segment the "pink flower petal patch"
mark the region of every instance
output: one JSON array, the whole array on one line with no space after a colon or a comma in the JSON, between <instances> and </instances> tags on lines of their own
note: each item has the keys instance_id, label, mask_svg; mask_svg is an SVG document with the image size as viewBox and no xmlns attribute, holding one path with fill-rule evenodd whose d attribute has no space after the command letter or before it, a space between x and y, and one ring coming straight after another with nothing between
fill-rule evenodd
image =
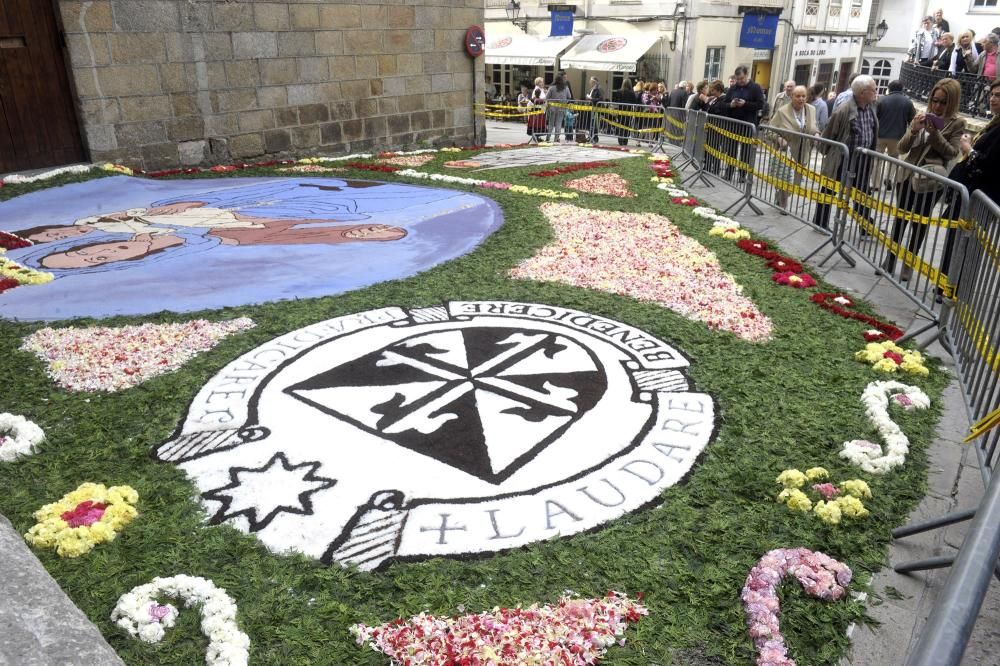
<instances>
[{"instance_id":1,"label":"pink flower petal patch","mask_svg":"<svg viewBox=\"0 0 1000 666\"><path fill-rule=\"evenodd\" d=\"M582 192L608 195L623 198L633 198L637 195L630 191L627 180L614 173L595 174L571 180L565 183L565 187Z\"/></svg>"},{"instance_id":2,"label":"pink flower petal patch","mask_svg":"<svg viewBox=\"0 0 1000 666\"><path fill-rule=\"evenodd\" d=\"M592 210L561 203L547 203L540 207L555 230L556 240L513 269L510 274L514 278L559 282L658 303L690 319L702 322L712 329L730 332L748 341L761 342L770 339L773 323L742 292L742 288L733 277L722 270L715 255L696 241L685 236L665 217L650 213L632 213Z\"/></svg>"},{"instance_id":3,"label":"pink flower petal patch","mask_svg":"<svg viewBox=\"0 0 1000 666\"><path fill-rule=\"evenodd\" d=\"M423 614L373 627L360 624L350 627L360 646L366 642L398 663L425 666L448 666L460 664L505 665L536 664L570 664L582 666L596 663L624 632L629 622L636 622L649 611L623 594L612 592L603 599L576 599L562 598L557 606L535 604L528 608L496 609L491 612L447 618Z\"/></svg>"},{"instance_id":4,"label":"pink flower petal patch","mask_svg":"<svg viewBox=\"0 0 1000 666\"><path fill-rule=\"evenodd\" d=\"M47 374L62 388L77 391L116 391L133 387L159 375L178 369L197 354L209 350L225 337L255 327L253 321L246 317L222 322L200 320L171 324L150 324L112 328L108 327L41 329L26 338L20 349L32 352L48 364Z\"/></svg>"}]
</instances>

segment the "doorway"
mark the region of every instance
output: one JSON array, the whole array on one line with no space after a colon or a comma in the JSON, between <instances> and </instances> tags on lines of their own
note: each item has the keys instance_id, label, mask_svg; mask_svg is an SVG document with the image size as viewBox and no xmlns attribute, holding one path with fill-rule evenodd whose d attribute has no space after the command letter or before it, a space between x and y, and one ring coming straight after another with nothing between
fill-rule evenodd
<instances>
[{"instance_id":1,"label":"doorway","mask_svg":"<svg viewBox=\"0 0 1000 666\"><path fill-rule=\"evenodd\" d=\"M0 173L59 165L83 161L85 154L78 124L53 3L49 0L0 0Z\"/></svg>"}]
</instances>

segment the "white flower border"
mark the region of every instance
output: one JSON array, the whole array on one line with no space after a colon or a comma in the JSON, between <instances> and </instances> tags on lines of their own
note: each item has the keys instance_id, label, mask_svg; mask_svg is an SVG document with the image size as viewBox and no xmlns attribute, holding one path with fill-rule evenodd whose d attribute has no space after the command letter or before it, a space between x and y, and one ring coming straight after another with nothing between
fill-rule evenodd
<instances>
[{"instance_id":1,"label":"white flower border","mask_svg":"<svg viewBox=\"0 0 1000 666\"><path fill-rule=\"evenodd\" d=\"M53 178L65 174L79 174L88 172L94 169L102 168L102 165L96 164L88 164L84 165L76 165L58 168L30 176L26 176L18 174L12 174L0 180L4 185L25 184Z\"/></svg>"},{"instance_id":2,"label":"white flower border","mask_svg":"<svg viewBox=\"0 0 1000 666\"><path fill-rule=\"evenodd\" d=\"M411 169L403 169L393 173L398 176L403 176L422 179L426 179L443 182L467 185L476 186L480 186L490 181L462 177L445 174L422 172Z\"/></svg>"},{"instance_id":3,"label":"white flower border","mask_svg":"<svg viewBox=\"0 0 1000 666\"><path fill-rule=\"evenodd\" d=\"M45 438L43 430L35 424L22 416L6 413L0 413L0 436L7 436L6 440L0 447L0 462L10 462L22 457L33 454L36 448Z\"/></svg>"},{"instance_id":4,"label":"white flower border","mask_svg":"<svg viewBox=\"0 0 1000 666\"><path fill-rule=\"evenodd\" d=\"M212 666L239 666L248 664L249 637L239 629L236 621L237 605L227 593L212 582L204 578L181 574L166 578L156 577L149 583L137 586L120 597L111 615L111 620L130 634L147 643L157 643L164 637L166 629L175 625L178 609L171 604L159 605L155 597L162 595L183 601L186 607L201 605L201 630L210 639L205 662ZM164 614L158 618L152 613L157 609Z\"/></svg>"},{"instance_id":5,"label":"white flower border","mask_svg":"<svg viewBox=\"0 0 1000 666\"><path fill-rule=\"evenodd\" d=\"M839 455L867 472L875 474L884 474L904 464L909 448L909 440L900 427L893 421L888 412L890 392L899 392L907 396L911 402L909 409L927 409L930 405L930 399L924 391L917 387L894 381L872 381L864 390L861 397L867 415L883 439L884 447L862 440L854 440L845 442Z\"/></svg>"},{"instance_id":6,"label":"white flower border","mask_svg":"<svg viewBox=\"0 0 1000 666\"><path fill-rule=\"evenodd\" d=\"M667 183L659 183L656 188L666 191L670 197L687 197L689 196L688 192L684 190Z\"/></svg>"}]
</instances>

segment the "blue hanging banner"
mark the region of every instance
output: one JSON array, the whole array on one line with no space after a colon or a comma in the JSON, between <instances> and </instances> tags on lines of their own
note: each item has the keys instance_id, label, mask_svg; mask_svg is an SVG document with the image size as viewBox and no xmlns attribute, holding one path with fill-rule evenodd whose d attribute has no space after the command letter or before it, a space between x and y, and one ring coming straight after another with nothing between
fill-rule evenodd
<instances>
[{"instance_id":1,"label":"blue hanging banner","mask_svg":"<svg viewBox=\"0 0 1000 666\"><path fill-rule=\"evenodd\" d=\"M553 10L551 13L551 29L550 36L571 36L573 32L574 12L565 10Z\"/></svg>"},{"instance_id":2,"label":"blue hanging banner","mask_svg":"<svg viewBox=\"0 0 1000 666\"><path fill-rule=\"evenodd\" d=\"M759 49L774 49L779 16L775 14L748 13L744 15L740 34L739 47Z\"/></svg>"}]
</instances>

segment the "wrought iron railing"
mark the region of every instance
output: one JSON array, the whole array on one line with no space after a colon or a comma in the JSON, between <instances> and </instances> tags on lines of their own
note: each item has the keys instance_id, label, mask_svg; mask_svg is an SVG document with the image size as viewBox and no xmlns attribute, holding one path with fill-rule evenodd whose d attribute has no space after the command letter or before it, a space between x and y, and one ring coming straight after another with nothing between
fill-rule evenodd
<instances>
[{"instance_id":1,"label":"wrought iron railing","mask_svg":"<svg viewBox=\"0 0 1000 666\"><path fill-rule=\"evenodd\" d=\"M964 114L975 117L985 117L989 115L988 98L989 82L986 78L968 73L961 73L954 77L961 86L961 101L959 111ZM941 79L950 77L947 71L935 69L911 63L903 63L901 69L900 80L907 95L911 98L926 102L931 91L937 82Z\"/></svg>"}]
</instances>

